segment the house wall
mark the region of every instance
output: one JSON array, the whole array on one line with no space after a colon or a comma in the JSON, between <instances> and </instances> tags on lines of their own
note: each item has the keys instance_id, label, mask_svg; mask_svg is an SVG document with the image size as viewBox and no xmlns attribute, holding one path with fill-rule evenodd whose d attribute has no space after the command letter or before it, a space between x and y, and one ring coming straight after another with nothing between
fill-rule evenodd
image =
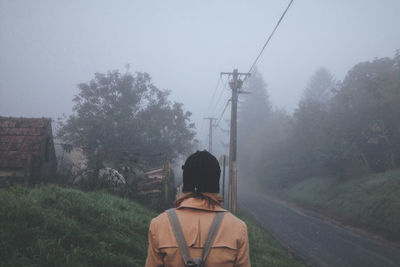
<instances>
[{"instance_id":1,"label":"house wall","mask_svg":"<svg viewBox=\"0 0 400 267\"><path fill-rule=\"evenodd\" d=\"M32 179L33 183L42 182L52 182L56 181L56 174L57 162L55 150L53 140L51 125L49 124L47 128L43 139L40 145L40 155L34 158L32 165Z\"/></svg>"},{"instance_id":2,"label":"house wall","mask_svg":"<svg viewBox=\"0 0 400 267\"><path fill-rule=\"evenodd\" d=\"M31 184L56 181L56 169L57 163L53 140L51 124L51 119L41 118L37 119L31 118L20 118L0 117L0 146L1 157L0 178L0 186L18 183Z\"/></svg>"},{"instance_id":3,"label":"house wall","mask_svg":"<svg viewBox=\"0 0 400 267\"><path fill-rule=\"evenodd\" d=\"M26 171L22 169L6 169L2 168L1 170L0 168L0 188L9 187L16 184L26 184L28 180L26 176Z\"/></svg>"}]
</instances>

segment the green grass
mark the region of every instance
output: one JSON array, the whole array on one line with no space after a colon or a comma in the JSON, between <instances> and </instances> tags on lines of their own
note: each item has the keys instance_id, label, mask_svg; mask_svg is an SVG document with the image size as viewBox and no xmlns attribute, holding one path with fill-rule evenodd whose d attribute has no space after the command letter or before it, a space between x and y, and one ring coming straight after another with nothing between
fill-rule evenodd
<instances>
[{"instance_id":1,"label":"green grass","mask_svg":"<svg viewBox=\"0 0 400 267\"><path fill-rule=\"evenodd\" d=\"M298 261L283 248L282 248L278 242L274 239L251 219L243 215L238 216L247 224L249 241L250 249L250 253L251 263L252 267L265 267L269 266L280 267L290 267L305 266L304 264Z\"/></svg>"},{"instance_id":2,"label":"green grass","mask_svg":"<svg viewBox=\"0 0 400 267\"><path fill-rule=\"evenodd\" d=\"M395 241L400 241L400 170L395 170L389 172L381 173L345 180L338 180L334 178L322 177L316 177L305 180L291 187L282 194L283 198L299 203L305 206L321 210L345 222L361 227Z\"/></svg>"},{"instance_id":3,"label":"green grass","mask_svg":"<svg viewBox=\"0 0 400 267\"><path fill-rule=\"evenodd\" d=\"M134 202L101 192L88 193L73 189L62 188L54 185L47 185L34 188L18 187L0 190L0 266L144 266L147 250L147 237L149 221L158 214ZM264 231L248 218L242 217L248 225L252 266L304 266L297 262L273 239Z\"/></svg>"},{"instance_id":4,"label":"green grass","mask_svg":"<svg viewBox=\"0 0 400 267\"><path fill-rule=\"evenodd\" d=\"M143 266L147 249L147 237L148 225L151 218L156 215L153 211L147 209L133 202L103 193L87 193L72 189L65 189L55 186L43 186L32 189L19 187L8 190L0 190L0 247L0 266Z\"/></svg>"}]
</instances>

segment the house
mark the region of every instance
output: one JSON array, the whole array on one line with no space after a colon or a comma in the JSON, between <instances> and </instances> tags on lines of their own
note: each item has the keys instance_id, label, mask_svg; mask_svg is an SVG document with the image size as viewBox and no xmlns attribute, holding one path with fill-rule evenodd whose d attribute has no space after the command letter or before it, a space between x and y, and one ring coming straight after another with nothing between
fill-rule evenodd
<instances>
[{"instance_id":1,"label":"house","mask_svg":"<svg viewBox=\"0 0 400 267\"><path fill-rule=\"evenodd\" d=\"M49 182L55 179L56 166L57 164L52 134L51 119L47 118L24 118L0 117L0 187L7 187L16 184L34 184L42 182Z\"/></svg>"}]
</instances>

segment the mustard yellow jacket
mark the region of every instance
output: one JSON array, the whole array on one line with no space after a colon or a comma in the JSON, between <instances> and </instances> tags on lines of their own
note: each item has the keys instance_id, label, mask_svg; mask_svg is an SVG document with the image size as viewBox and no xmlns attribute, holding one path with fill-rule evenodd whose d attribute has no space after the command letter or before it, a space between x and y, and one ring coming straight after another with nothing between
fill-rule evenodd
<instances>
[{"instance_id":1,"label":"mustard yellow jacket","mask_svg":"<svg viewBox=\"0 0 400 267\"><path fill-rule=\"evenodd\" d=\"M207 267L246 267L250 266L248 237L246 224L229 212L226 212L206 261ZM193 198L189 198L184 200L176 210L177 216L180 222L192 258L201 258L202 248L215 214L215 211L226 211L219 206L211 207L205 199ZM151 221L149 231L149 242L148 253L145 267L176 267L185 266L167 214L164 212ZM204 193L211 197L218 194Z\"/></svg>"}]
</instances>

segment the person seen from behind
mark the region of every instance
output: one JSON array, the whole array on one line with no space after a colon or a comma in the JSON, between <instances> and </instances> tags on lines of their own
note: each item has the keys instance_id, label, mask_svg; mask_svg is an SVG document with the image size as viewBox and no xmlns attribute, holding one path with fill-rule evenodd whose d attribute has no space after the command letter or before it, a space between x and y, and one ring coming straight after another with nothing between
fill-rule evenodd
<instances>
[{"instance_id":1,"label":"person seen from behind","mask_svg":"<svg viewBox=\"0 0 400 267\"><path fill-rule=\"evenodd\" d=\"M219 194L219 181L221 171L217 159L207 151L199 151L189 156L183 166L183 194L175 202L175 208L162 213L151 221L149 229L149 245L145 267L179 267L183 266L222 267L250 267L248 235L246 224L232 214L221 207L223 200Z\"/></svg>"}]
</instances>

